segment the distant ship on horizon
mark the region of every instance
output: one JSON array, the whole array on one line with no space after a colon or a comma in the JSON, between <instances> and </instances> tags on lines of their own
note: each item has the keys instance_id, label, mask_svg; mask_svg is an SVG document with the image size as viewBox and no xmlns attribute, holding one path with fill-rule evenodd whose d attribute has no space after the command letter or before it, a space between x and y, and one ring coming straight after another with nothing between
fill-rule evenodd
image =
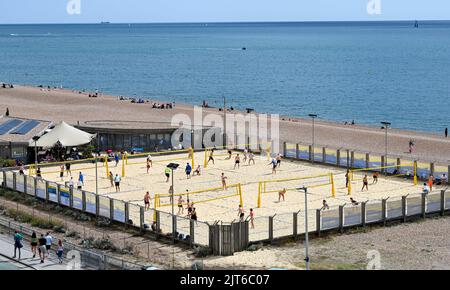
<instances>
[{"instance_id":1,"label":"distant ship on horizon","mask_svg":"<svg viewBox=\"0 0 450 290\"><path fill-rule=\"evenodd\" d=\"M100 22L100 24L110 24L110 22L105 21L101 21L103 22Z\"/></svg>"}]
</instances>

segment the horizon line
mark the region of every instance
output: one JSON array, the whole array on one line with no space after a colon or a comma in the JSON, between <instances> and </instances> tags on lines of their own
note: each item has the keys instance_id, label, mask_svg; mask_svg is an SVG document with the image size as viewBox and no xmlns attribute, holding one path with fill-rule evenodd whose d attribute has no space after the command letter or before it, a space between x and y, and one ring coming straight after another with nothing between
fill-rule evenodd
<instances>
[{"instance_id":1,"label":"horizon line","mask_svg":"<svg viewBox=\"0 0 450 290\"><path fill-rule=\"evenodd\" d=\"M369 23L392 22L410 22L414 21L429 22L443 22L450 21L450 19L412 19L405 20L407 19L385 20L302 20L291 20L269 21L202 21L171 21L173 22L166 21L144 22L115 22L104 20L106 21L94 22L49 22L27 23L0 23L0 25L82 25L105 24L172 24L251 24L274 23L272 24L281 23L352 23L360 22Z\"/></svg>"}]
</instances>

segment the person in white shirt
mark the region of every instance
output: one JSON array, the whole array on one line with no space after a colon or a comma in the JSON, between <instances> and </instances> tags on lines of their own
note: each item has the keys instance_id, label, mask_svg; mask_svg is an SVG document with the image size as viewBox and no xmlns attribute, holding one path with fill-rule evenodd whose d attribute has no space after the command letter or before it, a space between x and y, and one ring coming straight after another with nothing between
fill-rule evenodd
<instances>
[{"instance_id":1,"label":"person in white shirt","mask_svg":"<svg viewBox=\"0 0 450 290\"><path fill-rule=\"evenodd\" d=\"M52 244L53 239L49 232L48 231L45 237L46 241L46 243L47 257L49 256Z\"/></svg>"},{"instance_id":2,"label":"person in white shirt","mask_svg":"<svg viewBox=\"0 0 450 290\"><path fill-rule=\"evenodd\" d=\"M428 183L424 183L423 188L423 192L424 194L428 194L430 191L430 187L426 184Z\"/></svg>"},{"instance_id":3,"label":"person in white shirt","mask_svg":"<svg viewBox=\"0 0 450 290\"><path fill-rule=\"evenodd\" d=\"M114 179L115 184L116 192L119 192L120 190L120 186L121 178L117 173Z\"/></svg>"}]
</instances>

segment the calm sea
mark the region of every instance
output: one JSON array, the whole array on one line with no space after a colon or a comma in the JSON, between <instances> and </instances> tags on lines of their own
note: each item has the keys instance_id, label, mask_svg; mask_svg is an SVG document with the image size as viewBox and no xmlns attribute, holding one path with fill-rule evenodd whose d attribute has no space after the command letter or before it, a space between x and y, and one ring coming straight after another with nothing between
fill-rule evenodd
<instances>
[{"instance_id":1,"label":"calm sea","mask_svg":"<svg viewBox=\"0 0 450 290\"><path fill-rule=\"evenodd\" d=\"M302 117L314 111L321 118L342 122L354 120L358 123L377 125L384 120L391 121L394 127L439 132L450 125L450 22L421 22L417 30L412 22L275 23L193 24L130 24L62 25L0 25L0 81L25 84L62 86L71 88L95 90L121 95L155 98L198 105L205 99L211 105L220 106L224 95L235 108L253 108L260 112L278 113Z\"/></svg>"}]
</instances>

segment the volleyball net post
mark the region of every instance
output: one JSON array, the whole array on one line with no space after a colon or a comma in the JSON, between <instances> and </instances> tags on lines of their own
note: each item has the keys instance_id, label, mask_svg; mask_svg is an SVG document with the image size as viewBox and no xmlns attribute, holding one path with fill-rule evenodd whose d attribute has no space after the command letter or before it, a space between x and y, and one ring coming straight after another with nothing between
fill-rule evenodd
<instances>
[{"instance_id":1,"label":"volleyball net post","mask_svg":"<svg viewBox=\"0 0 450 290\"><path fill-rule=\"evenodd\" d=\"M110 173L109 172L109 164L108 157L106 157L105 160L106 178L109 178Z\"/></svg>"}]
</instances>

